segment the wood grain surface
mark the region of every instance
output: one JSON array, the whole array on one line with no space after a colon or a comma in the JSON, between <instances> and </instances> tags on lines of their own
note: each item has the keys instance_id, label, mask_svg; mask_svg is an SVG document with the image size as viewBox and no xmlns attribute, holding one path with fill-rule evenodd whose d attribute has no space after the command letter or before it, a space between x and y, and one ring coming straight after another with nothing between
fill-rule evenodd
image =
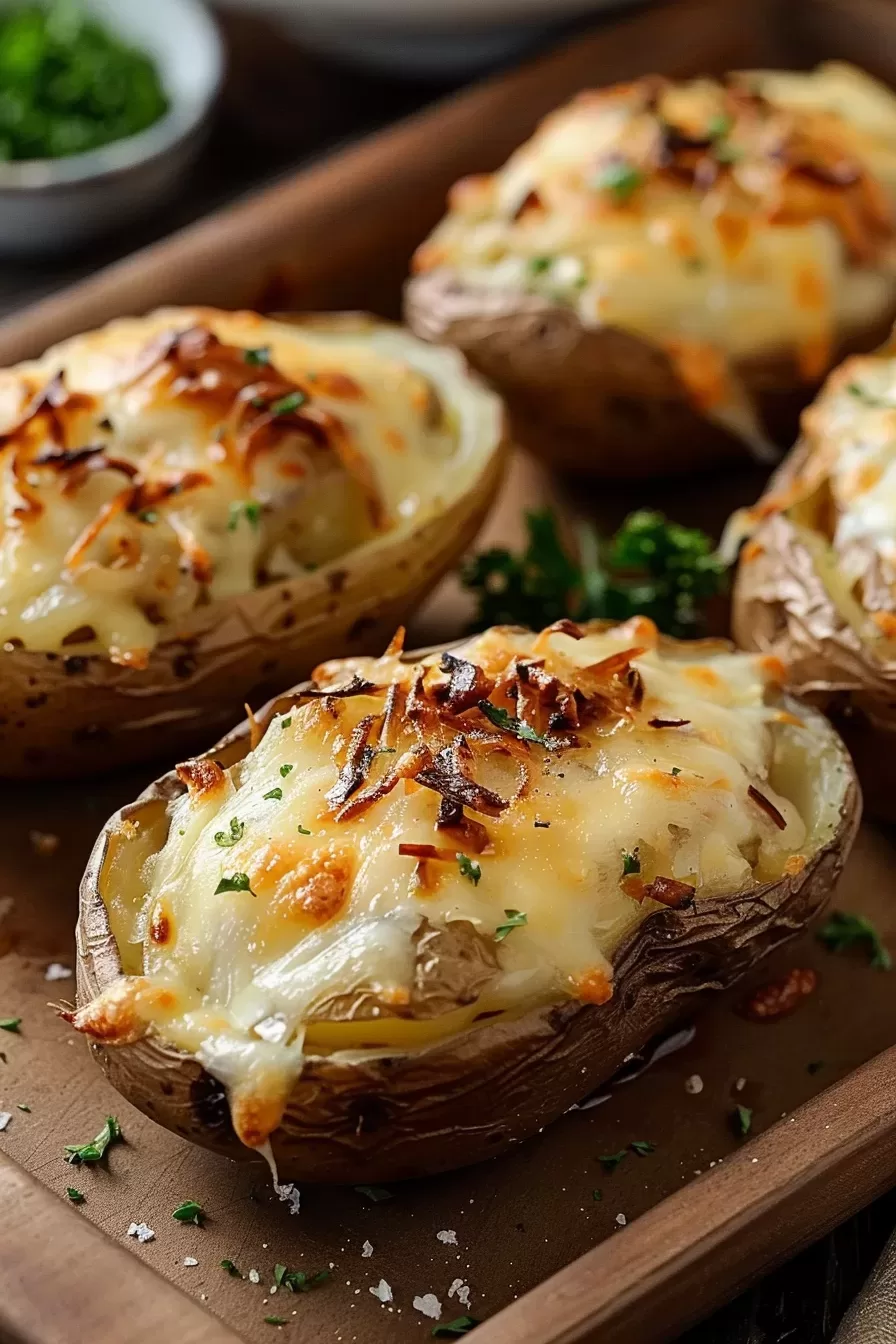
<instances>
[{"instance_id":1,"label":"wood grain surface","mask_svg":"<svg viewBox=\"0 0 896 1344\"><path fill-rule=\"evenodd\" d=\"M0 1323L10 1339L158 1340L171 1319L130 1310L127 1336L98 1320L67 1334L79 1301L74 1276L53 1279L59 1249L92 1224L111 1238L92 1247L96 1263L153 1268L249 1341L275 1337L264 1315L284 1315L286 1338L365 1344L404 1344L429 1338L432 1323L414 1307L414 1297L435 1292L445 1321L464 1313L455 1281L470 1289L470 1313L491 1320L476 1338L539 1342L666 1339L894 1180L896 1159L888 1102L894 1079L891 1053L855 1073L896 1041L896 1001L890 980L858 957L833 957L809 934L751 977L754 984L801 964L818 970L819 989L792 1018L761 1027L738 1015L739 991L709 1005L692 1042L592 1109L575 1111L516 1154L486 1166L400 1188L379 1204L353 1190L308 1190L299 1218L275 1197L263 1167L238 1166L191 1148L120 1101L92 1065L81 1042L45 1008L47 999L67 996L69 984L44 980L49 963L70 964L77 879L101 820L153 776L151 768L87 786L2 788L0 1015L22 1015L21 1033L0 1037L0 1105L12 1115L0 1148L52 1192L39 1236L29 1238L27 1199L0 1204L0 1252L11 1265L19 1245L29 1265L31 1297L50 1284L32 1332L14 1295ZM0 360L12 360L115 313L177 300L335 306L349 301L394 311L407 254L438 212L444 189L457 173L497 163L547 108L582 84L652 69L712 69L790 55L774 45L788 29L801 63L863 41L886 64L885 36L895 16L887 0L861 0L862 38L851 31L846 0L748 8L689 0L635 17L506 80L493 82L178 236L0 327ZM611 527L631 504L656 503L682 519L718 527L732 505L756 497L755 473L626 493L567 491L520 459L486 536L517 543L522 509L550 497ZM865 827L837 900L872 917L896 947L892 836ZM73 1175L62 1159L63 1144L91 1139L108 1112L120 1116L126 1139L101 1167L77 1174L87 1202L75 1209L60 1202ZM452 633L470 612L463 595L449 583L420 615L415 630L421 639ZM330 1266L332 1278L315 1293L271 1295L273 1265L312 1270ZM657 1143L653 1155L628 1157L609 1175L599 1160L641 1137ZM184 1198L197 1198L210 1215L202 1229L175 1223L171 1211ZM758 1139L741 1140L733 1132L730 1113L739 1102L752 1108ZM144 1245L126 1237L130 1221L147 1221L157 1235ZM369 1291L385 1278L394 1300L384 1305ZM35 831L59 837L55 853L43 853ZM154 1281L158 1312L175 1300ZM235 1260L243 1277L228 1276L220 1259ZM684 1087L693 1074L704 1084L696 1096ZM141 1284L131 1304L153 1295ZM127 1288L127 1269L109 1270Z\"/></svg>"}]
</instances>

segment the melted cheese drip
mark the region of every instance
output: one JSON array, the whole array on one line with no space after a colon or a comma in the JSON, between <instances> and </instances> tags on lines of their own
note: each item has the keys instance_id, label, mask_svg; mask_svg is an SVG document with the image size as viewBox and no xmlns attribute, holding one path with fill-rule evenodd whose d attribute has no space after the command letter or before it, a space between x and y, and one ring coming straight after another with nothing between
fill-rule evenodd
<instances>
[{"instance_id":1,"label":"melted cheese drip","mask_svg":"<svg viewBox=\"0 0 896 1344\"><path fill-rule=\"evenodd\" d=\"M650 158L658 126L636 83L583 95L550 116L496 174L462 180L452 191L449 212L414 259L418 272L448 267L475 287L525 292L573 307L586 326L614 325L664 345L700 410L750 440L760 434L737 377L718 360L719 351L732 360L794 351L806 379L825 372L839 334L874 325L896 294L896 248L891 237L880 242L873 260L856 265L843 232L830 218L774 219L777 185L774 144L759 140L743 161L731 164L732 193L725 184L697 191L689 181L648 170L646 180L621 203L595 185L599 166L618 158L636 164ZM828 116L831 134L896 200L896 96L865 74L841 63L828 63L808 75L756 70L743 76L776 108L794 118ZM662 109L698 134L722 112L722 88L708 79L667 89ZM533 192L540 206L524 208Z\"/></svg>"},{"instance_id":2,"label":"melted cheese drip","mask_svg":"<svg viewBox=\"0 0 896 1344\"><path fill-rule=\"evenodd\" d=\"M623 937L659 905L631 898L621 887L624 854L638 853L645 878L661 874L692 884L701 897L718 897L777 875L808 838L799 807L768 783L779 711L765 704L767 665L758 657L728 653L682 661L649 650L636 660L646 690L641 707L614 729L585 726L579 747L554 752L534 744L527 754L530 788L499 817L483 817L492 849L474 857L482 876L475 886L454 861L434 863L435 880L420 886L414 859L399 856L400 843L449 844L435 827L439 797L416 782L404 781L355 820L336 821L325 796L335 783L352 730L364 715L382 712L382 696L307 703L275 718L258 747L207 791L192 791L171 804L169 837L158 855L144 860L144 899L131 898L113 874L105 900L127 972L148 977L150 1007L141 1009L165 1039L198 1057L244 1103L278 1105L300 1070L303 1050L371 1051L418 1046L468 1027L479 1011L520 1011L536 1002L579 994L591 975L612 978L612 961ZM498 944L499 970L474 1004L428 1020L309 1021L316 1004L364 988L405 1003L414 972L412 935L424 917L436 926L463 919L490 936L514 909L528 918ZM631 628L621 627L577 641L557 632L538 645L547 667L586 666L633 644ZM532 650L533 635L493 629L458 652L492 669ZM349 670L368 672L381 686L394 677L408 683L414 668L388 657L327 666L325 685L345 682ZM489 766L489 786L510 797L518 781L515 763ZM124 847L117 872L133 872L143 857L139 830ZM781 830L747 792L756 784L785 821ZM252 890L216 892L244 873ZM413 741L408 725L394 742L398 754ZM680 727L651 727L656 718L689 720Z\"/></svg>"},{"instance_id":3,"label":"melted cheese drip","mask_svg":"<svg viewBox=\"0 0 896 1344\"><path fill-rule=\"evenodd\" d=\"M24 407L61 370L66 391L78 399L60 413L64 443L41 420L28 443L29 457L98 445L140 473L133 479L114 469L92 470L72 489L63 474L37 467L27 470L24 488L38 503L37 516L22 518L22 483L15 470L21 433L0 441L0 641L46 651L109 652L114 660L141 666L156 643L172 633L189 633L191 613L202 604L239 597L272 578L293 578L443 509L446 495L467 485L471 469L470 424L479 414L457 412L456 366L433 360L427 349L397 329L373 326L331 331L285 325L250 314L201 309L163 311L147 319L121 321L50 350L42 360L0 374L0 432L16 425ZM154 337L197 326L210 331L226 345L269 352L270 368L307 391L314 411L337 417L345 431L346 452L369 477L380 505L375 515L366 492L337 452L316 448L300 431L278 432L272 447L243 465L221 448L222 398L215 399L214 370L204 396L184 394L155 368L139 374L140 357ZM152 484L182 472L200 472L205 482L140 513L117 512L76 563L71 551L90 524L136 479ZM498 404L486 407L498 438ZM249 370L263 379L267 367Z\"/></svg>"}]
</instances>

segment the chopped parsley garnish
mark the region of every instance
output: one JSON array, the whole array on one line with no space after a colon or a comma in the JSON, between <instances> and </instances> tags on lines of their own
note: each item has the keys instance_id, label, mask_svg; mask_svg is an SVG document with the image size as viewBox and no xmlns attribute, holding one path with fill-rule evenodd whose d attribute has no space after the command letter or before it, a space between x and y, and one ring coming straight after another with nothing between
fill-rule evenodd
<instances>
[{"instance_id":1,"label":"chopped parsley garnish","mask_svg":"<svg viewBox=\"0 0 896 1344\"><path fill-rule=\"evenodd\" d=\"M624 1159L627 1155L627 1148L613 1154L600 1155L598 1159L605 1171L610 1172L614 1171Z\"/></svg>"},{"instance_id":2,"label":"chopped parsley garnish","mask_svg":"<svg viewBox=\"0 0 896 1344\"><path fill-rule=\"evenodd\" d=\"M681 774L681 767L671 767L670 773L673 778Z\"/></svg>"},{"instance_id":3,"label":"chopped parsley garnish","mask_svg":"<svg viewBox=\"0 0 896 1344\"><path fill-rule=\"evenodd\" d=\"M137 516L138 520L146 524L152 525L158 522L159 516L157 511L150 509L146 509L138 512Z\"/></svg>"},{"instance_id":4,"label":"chopped parsley garnish","mask_svg":"<svg viewBox=\"0 0 896 1344\"><path fill-rule=\"evenodd\" d=\"M392 1198L394 1193L385 1187L369 1185L359 1185L354 1187L356 1192L365 1196L373 1202L381 1202Z\"/></svg>"},{"instance_id":5,"label":"chopped parsley garnish","mask_svg":"<svg viewBox=\"0 0 896 1344\"><path fill-rule=\"evenodd\" d=\"M831 951L840 952L855 946L864 947L869 957L871 966L876 969L887 971L892 968L892 958L879 933L871 921L864 915L835 910L817 934L817 938Z\"/></svg>"},{"instance_id":6,"label":"chopped parsley garnish","mask_svg":"<svg viewBox=\"0 0 896 1344\"><path fill-rule=\"evenodd\" d=\"M231 818L229 824L229 834L225 832L221 831L215 833L214 838L216 845L223 848L228 848L234 845L242 838L245 828L245 824L241 822L236 818Z\"/></svg>"},{"instance_id":7,"label":"chopped parsley garnish","mask_svg":"<svg viewBox=\"0 0 896 1344\"><path fill-rule=\"evenodd\" d=\"M31 1109L30 1105L23 1103L18 1103L17 1108L21 1111L28 1113L31 1113Z\"/></svg>"},{"instance_id":8,"label":"chopped parsley garnish","mask_svg":"<svg viewBox=\"0 0 896 1344\"><path fill-rule=\"evenodd\" d=\"M263 1318L264 1322L265 1323L279 1326L287 1323L287 1319L279 1316L272 1315L268 1315Z\"/></svg>"},{"instance_id":9,"label":"chopped parsley garnish","mask_svg":"<svg viewBox=\"0 0 896 1344\"><path fill-rule=\"evenodd\" d=\"M616 159L604 165L593 178L593 184L596 188L609 192L618 205L627 202L637 188L644 184L645 179L641 171L632 164L622 159Z\"/></svg>"},{"instance_id":10,"label":"chopped parsley garnish","mask_svg":"<svg viewBox=\"0 0 896 1344\"><path fill-rule=\"evenodd\" d=\"M291 726L292 720L292 715L285 717L281 719L280 723L281 729L285 729Z\"/></svg>"},{"instance_id":11,"label":"chopped parsley garnish","mask_svg":"<svg viewBox=\"0 0 896 1344\"><path fill-rule=\"evenodd\" d=\"M670 522L660 513L643 509L629 515L611 540L603 542L592 527L585 525L578 530L578 557L571 556L562 543L555 515L549 509L525 514L528 542L521 554L497 547L474 556L461 570L462 584L478 598L477 629L504 624L520 624L537 630L565 616L578 621L600 618L621 622L638 613L649 617L666 633L683 637L701 633L705 626L705 604L724 588L726 566L716 557L711 539L705 533Z\"/></svg>"},{"instance_id":12,"label":"chopped parsley garnish","mask_svg":"<svg viewBox=\"0 0 896 1344\"><path fill-rule=\"evenodd\" d=\"M262 796L266 800L273 800L280 801L283 797L283 790L279 786L270 790Z\"/></svg>"},{"instance_id":13,"label":"chopped parsley garnish","mask_svg":"<svg viewBox=\"0 0 896 1344\"><path fill-rule=\"evenodd\" d=\"M505 909L504 913L507 921L497 926L493 935L495 941L502 941L516 928L526 925L528 921L525 913L512 909Z\"/></svg>"},{"instance_id":14,"label":"chopped parsley garnish","mask_svg":"<svg viewBox=\"0 0 896 1344\"><path fill-rule=\"evenodd\" d=\"M79 1204L85 1202L85 1197L83 1193L74 1187L67 1187L65 1192L68 1198L72 1203Z\"/></svg>"},{"instance_id":15,"label":"chopped parsley garnish","mask_svg":"<svg viewBox=\"0 0 896 1344\"><path fill-rule=\"evenodd\" d=\"M298 833L304 835L309 836L313 833L308 829L299 824L297 828Z\"/></svg>"},{"instance_id":16,"label":"chopped parsley garnish","mask_svg":"<svg viewBox=\"0 0 896 1344\"><path fill-rule=\"evenodd\" d=\"M637 848L633 853L623 851L623 876L627 876L641 873L641 866Z\"/></svg>"},{"instance_id":17,"label":"chopped parsley garnish","mask_svg":"<svg viewBox=\"0 0 896 1344\"><path fill-rule=\"evenodd\" d=\"M523 740L539 744L545 747L549 746L549 740L538 733L528 725L508 712L486 700L480 700L477 705L488 720L495 726L514 735Z\"/></svg>"},{"instance_id":18,"label":"chopped parsley garnish","mask_svg":"<svg viewBox=\"0 0 896 1344\"><path fill-rule=\"evenodd\" d=\"M227 531L236 531L241 517L245 517L252 527L258 527L261 516L262 506L258 501L251 500L235 501L230 502Z\"/></svg>"},{"instance_id":19,"label":"chopped parsley garnish","mask_svg":"<svg viewBox=\"0 0 896 1344\"><path fill-rule=\"evenodd\" d=\"M592 1189L592 1197L593 1201L598 1202L602 1202L602 1191L599 1189Z\"/></svg>"},{"instance_id":20,"label":"chopped parsley garnish","mask_svg":"<svg viewBox=\"0 0 896 1344\"><path fill-rule=\"evenodd\" d=\"M289 775L294 768L293 764L284 764L280 766L279 772L281 777L285 777Z\"/></svg>"},{"instance_id":21,"label":"chopped parsley garnish","mask_svg":"<svg viewBox=\"0 0 896 1344\"><path fill-rule=\"evenodd\" d=\"M640 1140L636 1140L631 1142L629 1146L634 1152L640 1156L645 1156L653 1153L656 1149L656 1145L650 1141Z\"/></svg>"},{"instance_id":22,"label":"chopped parsley garnish","mask_svg":"<svg viewBox=\"0 0 896 1344\"><path fill-rule=\"evenodd\" d=\"M19 1028L22 1021L22 1017L9 1017L0 1019L0 1029L14 1033L19 1034Z\"/></svg>"},{"instance_id":23,"label":"chopped parsley garnish","mask_svg":"<svg viewBox=\"0 0 896 1344\"><path fill-rule=\"evenodd\" d=\"M225 1258L220 1261L220 1267L224 1268L231 1276L243 1278L238 1268L232 1260Z\"/></svg>"},{"instance_id":24,"label":"chopped parsley garnish","mask_svg":"<svg viewBox=\"0 0 896 1344\"><path fill-rule=\"evenodd\" d=\"M736 1133L742 1137L747 1135L751 1132L753 1113L752 1109L738 1103L732 1115L732 1120Z\"/></svg>"},{"instance_id":25,"label":"chopped parsley garnish","mask_svg":"<svg viewBox=\"0 0 896 1344\"><path fill-rule=\"evenodd\" d=\"M271 414L275 417L285 416L300 408L308 399L308 395L299 389L291 393L287 394L271 403L269 409Z\"/></svg>"},{"instance_id":26,"label":"chopped parsley garnish","mask_svg":"<svg viewBox=\"0 0 896 1344\"><path fill-rule=\"evenodd\" d=\"M464 1315L446 1323L437 1324L431 1331L431 1336L437 1338L451 1338L463 1336L471 1331L480 1323L479 1319Z\"/></svg>"},{"instance_id":27,"label":"chopped parsley garnish","mask_svg":"<svg viewBox=\"0 0 896 1344\"><path fill-rule=\"evenodd\" d=\"M330 1269L324 1269L311 1274L300 1271L289 1271L285 1265L277 1264L274 1268L274 1282L279 1287L284 1287L293 1292L307 1292L332 1277Z\"/></svg>"},{"instance_id":28,"label":"chopped parsley garnish","mask_svg":"<svg viewBox=\"0 0 896 1344\"><path fill-rule=\"evenodd\" d=\"M255 894L252 890L250 884L250 879L246 873L237 872L229 876L223 876L215 890L215 894L220 894L226 892L248 892L254 896Z\"/></svg>"},{"instance_id":29,"label":"chopped parsley garnish","mask_svg":"<svg viewBox=\"0 0 896 1344\"><path fill-rule=\"evenodd\" d=\"M190 1223L201 1226L206 1216L201 1206L194 1200L185 1200L173 1212L172 1217L176 1220L183 1223Z\"/></svg>"},{"instance_id":30,"label":"chopped parsley garnish","mask_svg":"<svg viewBox=\"0 0 896 1344\"><path fill-rule=\"evenodd\" d=\"M859 384L855 383L849 383L846 390L849 394L870 407L881 409L894 409L896 403L878 397L868 391Z\"/></svg>"},{"instance_id":31,"label":"chopped parsley garnish","mask_svg":"<svg viewBox=\"0 0 896 1344\"><path fill-rule=\"evenodd\" d=\"M481 879L481 866L466 855L462 853L457 853L456 857L461 875L466 878L476 887Z\"/></svg>"},{"instance_id":32,"label":"chopped parsley garnish","mask_svg":"<svg viewBox=\"0 0 896 1344\"><path fill-rule=\"evenodd\" d=\"M122 1130L116 1117L108 1116L102 1129L91 1142L80 1145L65 1145L66 1160L70 1165L91 1164L101 1161L112 1144L122 1141Z\"/></svg>"},{"instance_id":33,"label":"chopped parsley garnish","mask_svg":"<svg viewBox=\"0 0 896 1344\"><path fill-rule=\"evenodd\" d=\"M527 264L529 272L533 275L539 275L549 270L553 262L553 258L549 256L538 256L530 258Z\"/></svg>"},{"instance_id":34,"label":"chopped parsley garnish","mask_svg":"<svg viewBox=\"0 0 896 1344\"><path fill-rule=\"evenodd\" d=\"M270 347L248 348L244 350L244 361L248 364L254 366L266 366L270 364Z\"/></svg>"}]
</instances>

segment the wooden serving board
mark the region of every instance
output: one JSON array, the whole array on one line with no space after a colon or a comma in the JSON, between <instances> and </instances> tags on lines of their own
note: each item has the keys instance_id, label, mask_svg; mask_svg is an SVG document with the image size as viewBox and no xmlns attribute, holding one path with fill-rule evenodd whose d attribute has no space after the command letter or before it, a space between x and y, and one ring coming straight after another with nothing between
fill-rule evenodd
<instances>
[{"instance_id":1,"label":"wooden serving board","mask_svg":"<svg viewBox=\"0 0 896 1344\"><path fill-rule=\"evenodd\" d=\"M45 1006L72 993L72 980L46 981L50 963L71 966L78 877L105 816L158 772L145 769L104 781L64 786L15 784L0 790L0 1017L21 1016L20 1033L0 1033L0 1109L13 1117L0 1135L0 1339L29 1342L272 1339L266 1315L282 1316L287 1339L343 1344L402 1344L429 1339L433 1322L414 1308L413 1298L435 1293L444 1322L469 1312L483 1321L476 1344L570 1344L665 1340L882 1191L896 1179L896 1000L893 980L858 957L828 954L810 934L781 951L736 992L707 1004L690 1043L612 1091L609 1101L572 1112L514 1154L477 1168L399 1187L382 1203L350 1189L305 1188L297 1217L273 1192L264 1166L236 1165L187 1145L139 1114L108 1087L82 1044ZM663 6L577 41L533 66L464 94L0 325L0 360L15 360L106 318L168 302L327 306L362 304L393 313L409 252L435 219L446 187L459 173L496 165L551 106L580 87L656 69L682 74L762 61L805 64L835 53L880 70L889 45L896 84L896 14L887 0L819 0L788 6L728 7L704 0ZM482 542L519 543L522 510L551 500L566 513L587 512L609 528L633 505L655 503L674 516L718 529L731 506L753 499L761 482L752 471L636 492L568 490L530 462L518 458ZM892 834L864 826L836 902L872 917L896 951L895 850ZM791 1018L758 1026L736 1012L748 989L798 965L816 969L820 987ZM470 613L455 583L448 582L416 619L419 641L456 633ZM65 1166L63 1145L92 1138L108 1113L119 1116L126 1141L96 1170ZM308 1272L330 1267L332 1279L306 1295L270 1294L275 1263ZM174 1222L171 1210L186 1198L198 1199L210 1217L202 1229ZM628 1155L612 1173L599 1160L640 1138L657 1145L649 1156ZM738 1138L730 1120L738 1102L752 1108L755 1137ZM148 1223L156 1237L142 1245L126 1234L130 1223ZM383 1279L394 1298L385 1305L369 1291ZM469 1309L449 1290L457 1279L469 1288ZM64 1198L70 1184L87 1197L77 1209ZM229 1258L246 1277L232 1277L219 1265ZM36 835L59 837L54 853Z\"/></svg>"}]
</instances>

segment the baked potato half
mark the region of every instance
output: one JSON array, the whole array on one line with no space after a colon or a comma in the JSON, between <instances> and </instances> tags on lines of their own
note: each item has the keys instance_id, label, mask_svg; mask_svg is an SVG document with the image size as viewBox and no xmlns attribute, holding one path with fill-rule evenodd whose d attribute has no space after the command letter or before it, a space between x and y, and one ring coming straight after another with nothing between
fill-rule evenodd
<instances>
[{"instance_id":1,"label":"baked potato half","mask_svg":"<svg viewBox=\"0 0 896 1344\"><path fill-rule=\"evenodd\" d=\"M777 656L786 664L788 687L832 716L855 759L870 814L896 821L896 503L893 492L896 475L896 343L874 354L850 359L831 375L817 401L803 413L803 437L775 474L759 504L733 517L727 540L732 549L743 539L733 594L733 632L741 647Z\"/></svg>"},{"instance_id":2,"label":"baked potato half","mask_svg":"<svg viewBox=\"0 0 896 1344\"><path fill-rule=\"evenodd\" d=\"M896 96L862 72L831 62L806 75L756 70L678 84L653 76L581 95L551 115L497 173L460 180L450 193L448 214L414 256L406 297L406 320L420 336L457 345L506 397L518 439L561 469L629 479L689 471L747 456L772 461L795 437L799 413L825 374L846 352L871 349L885 337L896 311Z\"/></svg>"},{"instance_id":3,"label":"baked potato half","mask_svg":"<svg viewBox=\"0 0 896 1344\"><path fill-rule=\"evenodd\" d=\"M402 329L362 315L302 317L295 322L200 308L162 310L146 318L122 320L54 347L42 359L0 372L0 775L81 776L143 758L184 754L231 725L246 697L260 698L308 673L324 654L374 651L471 542L497 489L505 448L504 410L454 350L436 350Z\"/></svg>"},{"instance_id":4,"label":"baked potato half","mask_svg":"<svg viewBox=\"0 0 896 1344\"><path fill-rule=\"evenodd\" d=\"M381 658L332 661L199 758L180 765L111 819L96 844L80 891L77 1009L60 1010L87 1037L113 1085L148 1115L184 1136L233 1157L263 1151L283 1179L356 1183L416 1176L486 1159L533 1134L614 1072L624 1058L709 989L725 987L814 915L836 880L859 822L860 797L848 755L826 719L777 691L777 660L734 653L726 643L661 641L651 621L638 617L622 626L558 624L539 633L498 626L449 651L404 656L397 638Z\"/></svg>"}]
</instances>

